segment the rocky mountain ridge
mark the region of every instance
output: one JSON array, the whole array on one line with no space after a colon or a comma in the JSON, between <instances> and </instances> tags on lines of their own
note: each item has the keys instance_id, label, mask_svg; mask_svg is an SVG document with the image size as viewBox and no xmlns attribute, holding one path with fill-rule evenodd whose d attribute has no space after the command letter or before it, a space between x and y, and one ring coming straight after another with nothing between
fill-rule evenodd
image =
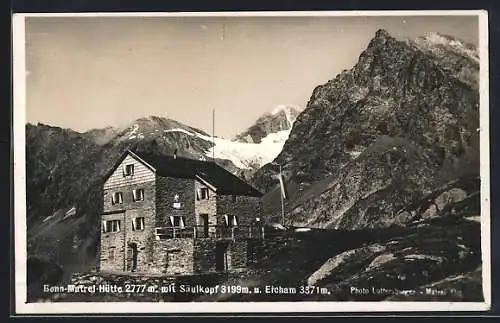
<instances>
[{"instance_id":1,"label":"rocky mountain ridge","mask_svg":"<svg viewBox=\"0 0 500 323\"><path fill-rule=\"evenodd\" d=\"M448 50L440 42L435 46L429 41L423 51L421 38L419 43L396 39L383 30L379 30L361 54L357 63L351 70L344 71L328 82L315 88L305 109L297 118L282 151L273 162L261 168L255 175L255 182L263 191L277 192L276 179L277 164L281 164L293 195L287 203L287 211L290 224L349 229L360 228L369 224L373 213L388 225L398 209L439 187L464 175L479 173L479 94L476 87L468 83L473 79L478 83L478 64L470 55L461 55L458 60L456 48ZM355 214L362 222L351 221L344 219L349 214ZM457 60L463 68L458 72L451 67ZM270 203L268 211L277 213L277 205ZM373 201L370 205L359 201ZM469 69L472 73L460 73Z\"/></svg>"}]
</instances>

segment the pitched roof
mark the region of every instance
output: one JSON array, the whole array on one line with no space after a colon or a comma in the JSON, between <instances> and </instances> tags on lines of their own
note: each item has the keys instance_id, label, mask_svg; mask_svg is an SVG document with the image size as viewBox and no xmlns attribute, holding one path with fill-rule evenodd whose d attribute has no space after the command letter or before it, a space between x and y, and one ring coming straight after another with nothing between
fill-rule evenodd
<instances>
[{"instance_id":1,"label":"pitched roof","mask_svg":"<svg viewBox=\"0 0 500 323\"><path fill-rule=\"evenodd\" d=\"M160 155L133 151L129 151L155 170L161 176L183 178L190 178L194 179L198 177L207 182L216 188L217 192L223 195L229 195L252 196L259 197L263 194L241 179L220 166L213 162L202 161L198 160Z\"/></svg>"}]
</instances>

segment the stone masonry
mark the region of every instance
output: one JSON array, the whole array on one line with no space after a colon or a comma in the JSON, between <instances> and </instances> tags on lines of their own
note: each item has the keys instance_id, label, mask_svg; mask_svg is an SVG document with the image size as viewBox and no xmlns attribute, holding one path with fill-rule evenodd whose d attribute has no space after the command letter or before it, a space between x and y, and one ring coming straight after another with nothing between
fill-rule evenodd
<instances>
[{"instance_id":1,"label":"stone masonry","mask_svg":"<svg viewBox=\"0 0 500 323\"><path fill-rule=\"evenodd\" d=\"M101 242L100 269L103 271L133 271L127 264L127 256L134 243L137 251L137 267L133 269L136 271L146 271L149 267L148 263L153 255L154 228L155 200L155 186L154 182L150 182L108 189L104 190L104 206L105 212L102 216L102 221L115 220L120 220L120 232L115 232L103 233L101 227ZM135 231L133 229L132 222L135 217L144 217L144 229ZM132 190L140 188L144 189L144 200L133 202ZM112 192L121 191L123 195L123 203L112 205L111 200Z\"/></svg>"}]
</instances>

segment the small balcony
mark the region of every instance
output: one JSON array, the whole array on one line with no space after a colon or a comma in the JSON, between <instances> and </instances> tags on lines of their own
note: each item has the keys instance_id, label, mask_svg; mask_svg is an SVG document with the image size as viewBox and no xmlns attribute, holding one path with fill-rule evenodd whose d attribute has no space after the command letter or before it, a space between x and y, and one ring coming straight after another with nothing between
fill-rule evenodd
<instances>
[{"instance_id":1,"label":"small balcony","mask_svg":"<svg viewBox=\"0 0 500 323\"><path fill-rule=\"evenodd\" d=\"M155 235L157 240L184 238L197 239L203 239L208 238L220 240L232 240L255 239L264 239L264 226L236 226L232 227L215 225L216 226L199 226L171 227L159 227L155 228Z\"/></svg>"}]
</instances>

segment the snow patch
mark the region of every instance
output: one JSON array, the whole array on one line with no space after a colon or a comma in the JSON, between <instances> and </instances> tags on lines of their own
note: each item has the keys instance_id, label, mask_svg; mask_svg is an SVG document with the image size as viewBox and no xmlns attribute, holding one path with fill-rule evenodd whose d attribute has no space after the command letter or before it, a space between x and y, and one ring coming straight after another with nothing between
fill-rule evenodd
<instances>
[{"instance_id":1,"label":"snow patch","mask_svg":"<svg viewBox=\"0 0 500 323\"><path fill-rule=\"evenodd\" d=\"M470 217L465 217L466 220L471 221L477 222L481 223L481 217L479 216L468 216Z\"/></svg>"},{"instance_id":2,"label":"snow patch","mask_svg":"<svg viewBox=\"0 0 500 323\"><path fill-rule=\"evenodd\" d=\"M56 215L57 214L52 214L54 215L51 215L43 219L42 222L43 223L55 217Z\"/></svg>"},{"instance_id":3,"label":"snow patch","mask_svg":"<svg viewBox=\"0 0 500 323\"><path fill-rule=\"evenodd\" d=\"M205 151L205 156L210 158L215 155L216 159L226 159L231 161L236 167L243 169L247 169L255 167L260 167L272 161L281 151L285 142L288 138L290 130L285 130L275 133L270 134L262 139L260 143L248 143L233 141L217 137L213 138L209 136L196 132L190 132L184 129L178 128L165 130L164 133L177 132L184 133L191 136L195 136L209 142L214 143L214 146Z\"/></svg>"},{"instance_id":4,"label":"snow patch","mask_svg":"<svg viewBox=\"0 0 500 323\"><path fill-rule=\"evenodd\" d=\"M285 130L270 134L262 139L260 143L245 143L233 141L215 137L215 138L196 133L196 136L207 141L214 143L214 146L210 148L206 151L206 156L210 157L214 155L216 158L223 159L227 159L231 161L239 168L246 169L256 167L254 166L260 167L268 163L273 161L276 156L281 152L284 144L288 138L290 130Z\"/></svg>"},{"instance_id":5,"label":"snow patch","mask_svg":"<svg viewBox=\"0 0 500 323\"><path fill-rule=\"evenodd\" d=\"M164 130L164 133L177 132L185 133L186 134L191 136L195 136L196 135L184 129L179 128L175 128L175 129Z\"/></svg>"},{"instance_id":6,"label":"snow patch","mask_svg":"<svg viewBox=\"0 0 500 323\"><path fill-rule=\"evenodd\" d=\"M362 152L363 151L348 151L348 154L354 159L358 157Z\"/></svg>"},{"instance_id":7,"label":"snow patch","mask_svg":"<svg viewBox=\"0 0 500 323\"><path fill-rule=\"evenodd\" d=\"M66 212L63 218L63 220L68 218L76 214L76 209L74 206Z\"/></svg>"},{"instance_id":8,"label":"snow patch","mask_svg":"<svg viewBox=\"0 0 500 323\"><path fill-rule=\"evenodd\" d=\"M404 257L406 261L407 260L429 260L434 261L438 263L442 263L443 261L444 260L440 257L431 255L415 254L410 254L412 255L407 255Z\"/></svg>"},{"instance_id":9,"label":"snow patch","mask_svg":"<svg viewBox=\"0 0 500 323\"><path fill-rule=\"evenodd\" d=\"M386 253L388 254L384 254L380 255L374 259L372 261L368 266L366 269L367 271L372 269L379 268L383 265L387 263L396 259L398 258L391 253Z\"/></svg>"},{"instance_id":10,"label":"snow patch","mask_svg":"<svg viewBox=\"0 0 500 323\"><path fill-rule=\"evenodd\" d=\"M427 34L423 37L417 38L417 44L421 45L428 48L437 45L443 46L457 53L461 54L470 58L477 62L479 62L478 52L469 48L462 42L456 39L451 39L438 33L432 32Z\"/></svg>"},{"instance_id":11,"label":"snow patch","mask_svg":"<svg viewBox=\"0 0 500 323\"><path fill-rule=\"evenodd\" d=\"M133 128L129 135L135 135L133 134L137 133L138 129L139 129L139 125L138 124L134 124L133 127Z\"/></svg>"},{"instance_id":12,"label":"snow patch","mask_svg":"<svg viewBox=\"0 0 500 323\"><path fill-rule=\"evenodd\" d=\"M286 230L286 228L282 225L278 223L271 223L270 225L273 229L278 230Z\"/></svg>"}]
</instances>

